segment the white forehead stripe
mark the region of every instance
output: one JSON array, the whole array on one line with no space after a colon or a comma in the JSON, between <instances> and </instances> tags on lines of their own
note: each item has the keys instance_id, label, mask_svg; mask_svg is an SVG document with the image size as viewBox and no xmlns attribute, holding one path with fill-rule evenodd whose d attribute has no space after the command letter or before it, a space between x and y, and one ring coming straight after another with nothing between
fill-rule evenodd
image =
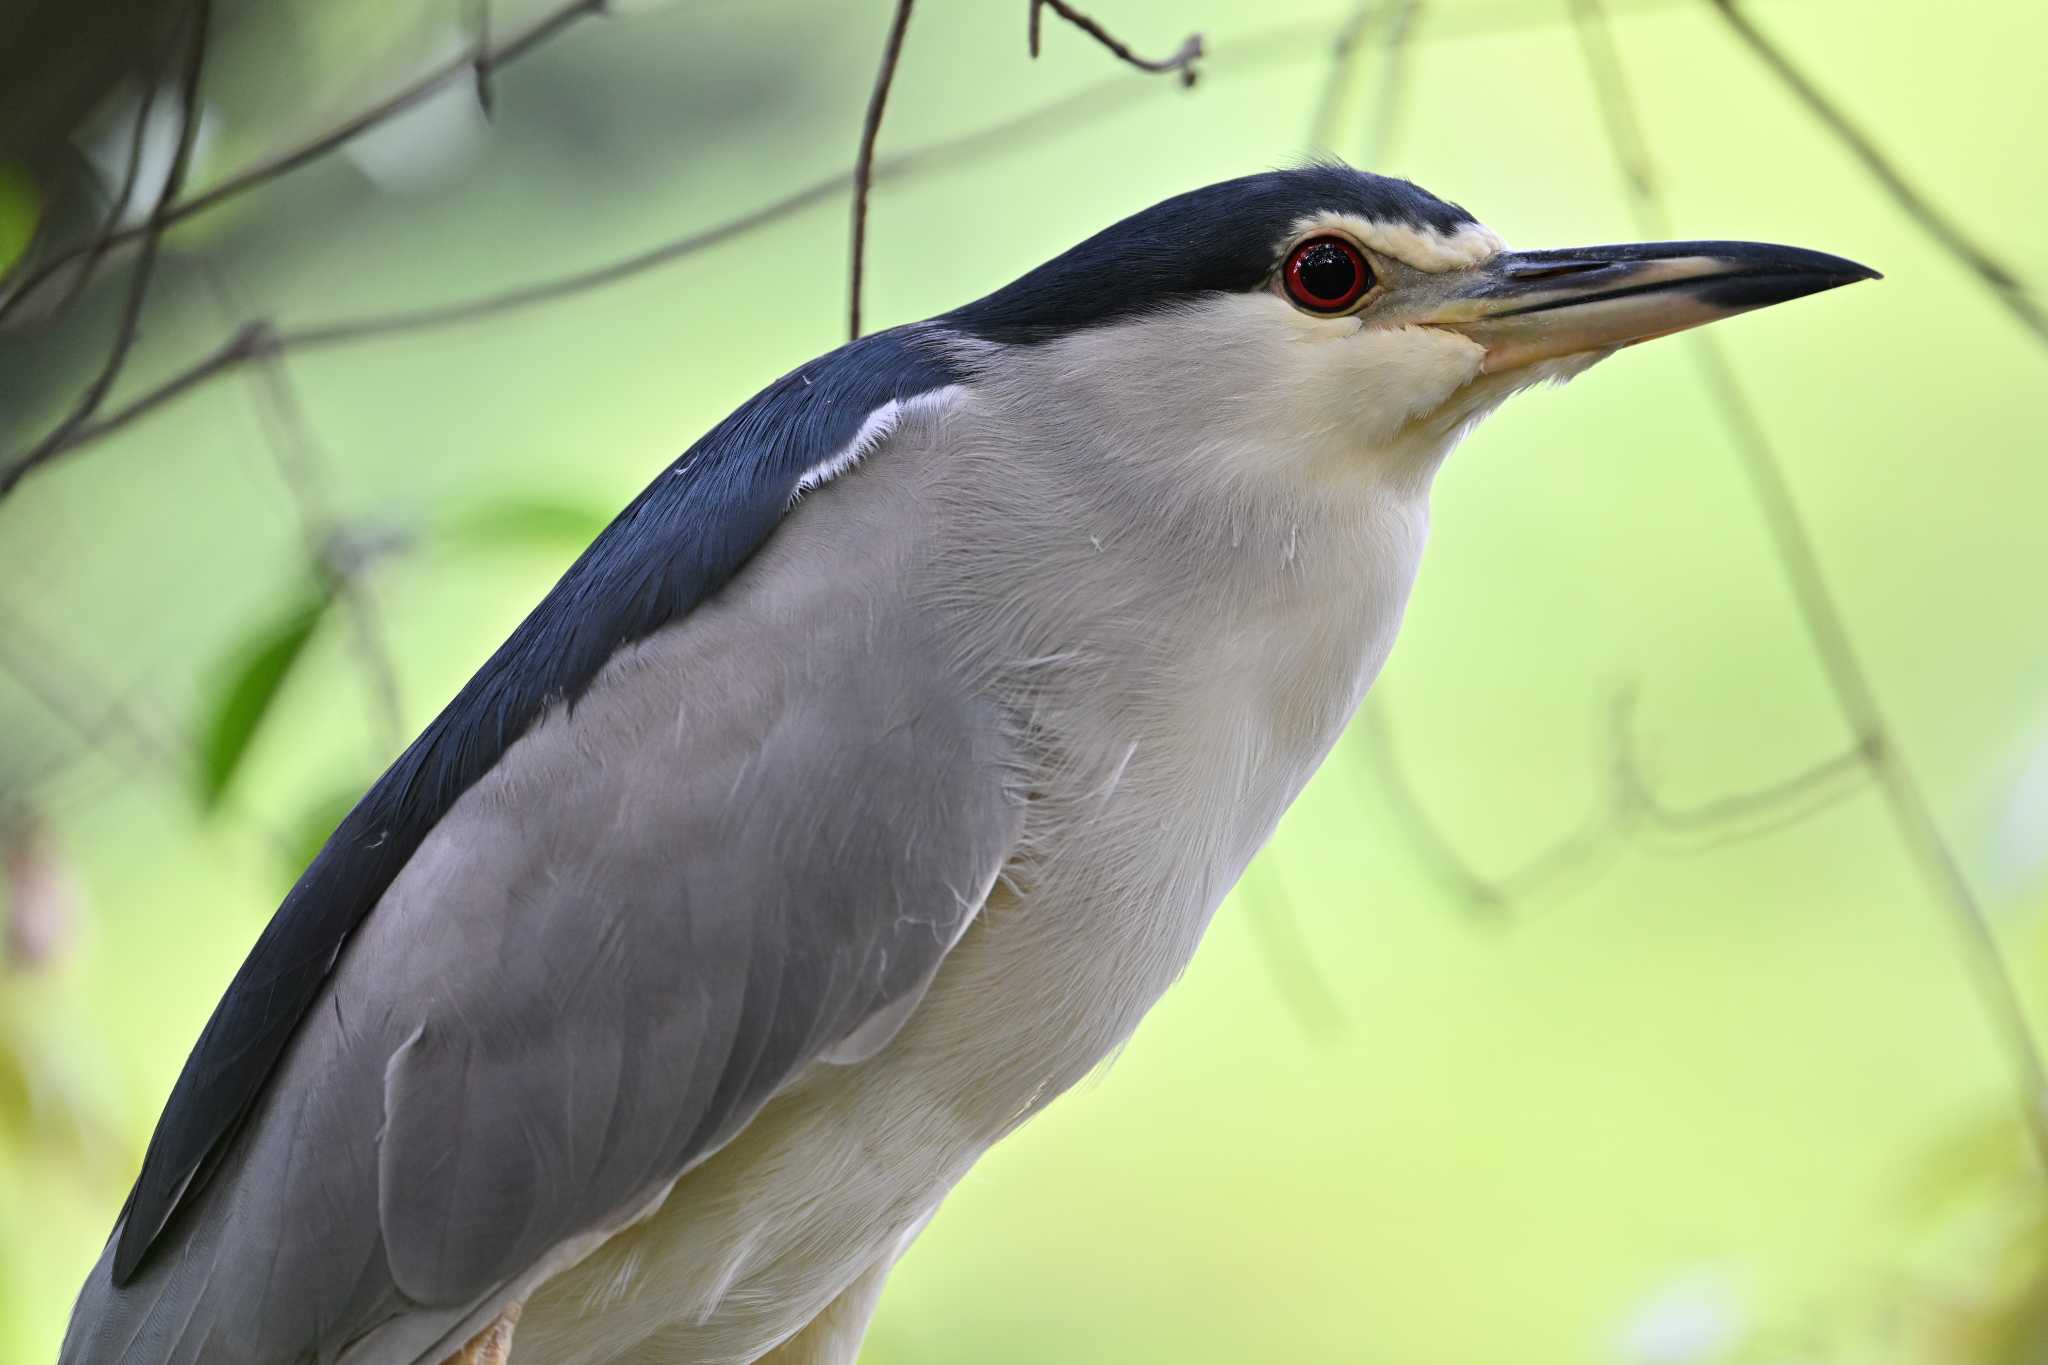
<instances>
[{"instance_id":1,"label":"white forehead stripe","mask_svg":"<svg viewBox=\"0 0 2048 1365\"><path fill-rule=\"evenodd\" d=\"M1468 223L1448 234L1407 224L1375 221L1333 211L1326 211L1298 219L1292 230L1296 238L1330 230L1348 235L1365 247L1425 272L1436 273L1478 265L1507 249L1498 235L1480 223Z\"/></svg>"}]
</instances>

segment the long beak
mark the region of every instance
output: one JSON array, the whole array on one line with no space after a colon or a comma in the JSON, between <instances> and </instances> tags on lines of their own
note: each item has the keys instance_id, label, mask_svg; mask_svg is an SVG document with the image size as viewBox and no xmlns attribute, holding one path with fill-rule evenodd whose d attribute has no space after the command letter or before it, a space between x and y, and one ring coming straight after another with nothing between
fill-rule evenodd
<instances>
[{"instance_id":1,"label":"long beak","mask_svg":"<svg viewBox=\"0 0 2048 1365\"><path fill-rule=\"evenodd\" d=\"M1860 264L1824 253L1785 246L1739 242L1669 242L1602 246L1501 254L1473 271L1473 281L1424 321L1463 334L1486 348L1483 372L1503 371L1546 359L1630 345L1751 310L1881 275Z\"/></svg>"}]
</instances>

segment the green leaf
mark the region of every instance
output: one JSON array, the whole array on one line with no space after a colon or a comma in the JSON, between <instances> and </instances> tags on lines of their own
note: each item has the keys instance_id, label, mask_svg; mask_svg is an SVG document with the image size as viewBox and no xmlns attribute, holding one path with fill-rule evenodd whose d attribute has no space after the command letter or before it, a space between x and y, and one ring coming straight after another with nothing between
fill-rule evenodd
<instances>
[{"instance_id":1,"label":"green leaf","mask_svg":"<svg viewBox=\"0 0 2048 1365\"><path fill-rule=\"evenodd\" d=\"M612 518L610 512L586 505L543 498L513 498L485 504L461 514L447 526L449 538L479 547L582 550L595 540Z\"/></svg>"},{"instance_id":2,"label":"green leaf","mask_svg":"<svg viewBox=\"0 0 2048 1365\"><path fill-rule=\"evenodd\" d=\"M40 212L39 200L32 182L23 169L13 165L0 163L0 274L4 274L20 261L33 240Z\"/></svg>"},{"instance_id":3,"label":"green leaf","mask_svg":"<svg viewBox=\"0 0 2048 1365\"><path fill-rule=\"evenodd\" d=\"M18 1141L27 1136L32 1126L33 1106L33 1091L26 1059L6 1032L0 1032L0 1140Z\"/></svg>"},{"instance_id":4,"label":"green leaf","mask_svg":"<svg viewBox=\"0 0 2048 1365\"><path fill-rule=\"evenodd\" d=\"M331 600L327 594L319 593L245 641L226 674L227 680L213 708L199 755L199 796L203 809L216 810Z\"/></svg>"}]
</instances>

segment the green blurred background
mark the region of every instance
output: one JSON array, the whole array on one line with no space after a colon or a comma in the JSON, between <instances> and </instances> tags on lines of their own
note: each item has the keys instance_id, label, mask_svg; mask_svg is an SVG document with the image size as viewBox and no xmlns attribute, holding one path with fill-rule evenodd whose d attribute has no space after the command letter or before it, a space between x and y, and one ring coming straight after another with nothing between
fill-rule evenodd
<instances>
[{"instance_id":1,"label":"green blurred background","mask_svg":"<svg viewBox=\"0 0 2048 1365\"><path fill-rule=\"evenodd\" d=\"M2048 1201L2019 1124L2013 1062L1935 896L1867 780L1816 812L1668 837L1616 801L1615 699L1629 695L1641 771L1674 806L1709 801L1797 773L1850 743L1731 444L1683 343L1657 344L1509 406L1456 453L1437 485L1435 537L1401 642L1370 706L1219 917L1201 956L1115 1064L986 1158L896 1272L863 1359L872 1362L1939 1362L2048 1360ZM15 955L0 978L0 1362L50 1360L74 1289L114 1218L169 1084L220 990L324 829L647 477L757 386L842 338L848 197L838 190L766 227L612 286L468 325L313 351L223 377L31 479L0 505L0 777ZM2032 1009L2048 983L2048 451L2038 430L2048 351L1919 230L1699 0L1615 4L1612 25L1679 233L1799 242L1873 263L1888 279L1715 329L1776 443L1899 746L1993 922ZM608 261L742 214L849 167L890 7L882 1L622 4L497 74L491 121L467 80L337 153L172 233L117 404L261 316L285 328L463 299ZM916 11L882 136L885 155L931 147L1051 104L1059 113L882 178L873 204L867 318L879 327L945 310L1170 192L1304 157L1349 6L1095 0L1097 17L1146 53L1201 30L1210 52L1195 88L1134 73L1050 18L1041 60L1024 55L1024 0L926 0ZM1566 0L1429 0L1397 48L1370 25L1332 110L1327 149L1454 197L1523 247L1637 237ZM2044 7L1752 0L1750 12L1930 195L2029 279L2048 282ZM233 8L211 65L191 184L201 188L357 109L468 42L474 6L300 2ZM102 357L129 267L119 260L63 319L0 327L0 449L18 450L60 416ZM63 178L0 162L0 264L77 208ZM1419 811L1503 897L1475 902L1416 823ZM78 138L106 158L125 126L110 106ZM501 34L546 7L495 6ZM176 122L154 129L159 179ZM361 638L382 637L388 689Z\"/></svg>"}]
</instances>

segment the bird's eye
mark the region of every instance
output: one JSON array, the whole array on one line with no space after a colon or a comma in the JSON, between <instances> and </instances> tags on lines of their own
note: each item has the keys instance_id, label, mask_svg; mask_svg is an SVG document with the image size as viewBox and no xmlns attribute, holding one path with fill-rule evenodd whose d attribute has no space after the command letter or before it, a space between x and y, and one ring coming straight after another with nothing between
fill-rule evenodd
<instances>
[{"instance_id":1,"label":"bird's eye","mask_svg":"<svg viewBox=\"0 0 2048 1365\"><path fill-rule=\"evenodd\" d=\"M1334 237L1321 237L1303 243L1290 253L1282 272L1287 294L1298 306L1315 313L1337 313L1351 306L1373 283L1373 274L1359 250L1346 240Z\"/></svg>"}]
</instances>

